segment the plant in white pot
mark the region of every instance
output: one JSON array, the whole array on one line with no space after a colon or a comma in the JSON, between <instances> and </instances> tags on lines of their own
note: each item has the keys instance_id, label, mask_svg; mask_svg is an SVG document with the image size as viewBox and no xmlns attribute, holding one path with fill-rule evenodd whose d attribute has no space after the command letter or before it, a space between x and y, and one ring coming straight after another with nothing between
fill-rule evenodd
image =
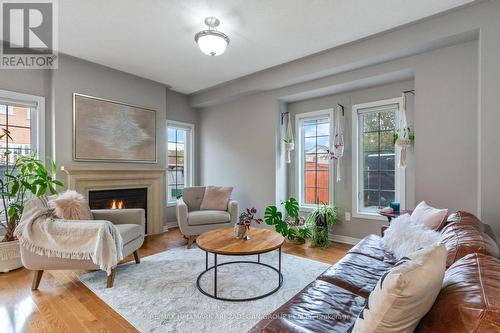
<instances>
[{"instance_id":1,"label":"plant in white pot","mask_svg":"<svg viewBox=\"0 0 500 333\"><path fill-rule=\"evenodd\" d=\"M294 149L294 144L293 137L288 137L284 139L283 138L286 154L286 163L291 163L291 154L290 154Z\"/></svg>"},{"instance_id":2,"label":"plant in white pot","mask_svg":"<svg viewBox=\"0 0 500 333\"><path fill-rule=\"evenodd\" d=\"M14 231L20 220L23 210L25 200L33 196L40 196L45 195L47 191L53 194L57 194L57 187L63 187L64 185L61 181L54 179L52 175L56 173L56 165L52 163L52 170L51 174L44 165L42 161L38 160L34 154L18 156L13 165L8 165L3 176L0 179L0 224L3 229L4 233L3 237L0 242L0 272L5 272L22 267L20 252L19 242L14 235ZM7 151L4 155L6 161L8 161L11 152ZM10 135L5 130L3 136Z\"/></svg>"},{"instance_id":3,"label":"plant in white pot","mask_svg":"<svg viewBox=\"0 0 500 333\"><path fill-rule=\"evenodd\" d=\"M415 140L415 135L411 127L405 127L402 129L396 129L393 134L393 141L395 145L400 151L398 165L401 169L406 167L406 158L407 150L412 144Z\"/></svg>"}]
</instances>

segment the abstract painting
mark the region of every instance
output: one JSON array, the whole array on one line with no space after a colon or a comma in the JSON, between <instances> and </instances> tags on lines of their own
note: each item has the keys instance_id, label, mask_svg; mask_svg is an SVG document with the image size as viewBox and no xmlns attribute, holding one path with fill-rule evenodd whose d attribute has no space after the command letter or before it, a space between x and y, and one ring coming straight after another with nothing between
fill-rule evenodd
<instances>
[{"instance_id":1,"label":"abstract painting","mask_svg":"<svg viewBox=\"0 0 500 333\"><path fill-rule=\"evenodd\" d=\"M74 93L73 97L74 125L74 160L79 161L137 162L152 163L157 162L156 151L156 112L153 110L104 99Z\"/></svg>"}]
</instances>

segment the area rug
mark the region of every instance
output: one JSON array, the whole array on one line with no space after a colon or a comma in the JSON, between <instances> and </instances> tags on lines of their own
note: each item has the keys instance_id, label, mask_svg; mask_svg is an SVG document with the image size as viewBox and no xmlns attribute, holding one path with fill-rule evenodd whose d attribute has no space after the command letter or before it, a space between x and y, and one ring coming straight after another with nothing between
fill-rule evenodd
<instances>
[{"instance_id":1,"label":"area rug","mask_svg":"<svg viewBox=\"0 0 500 333\"><path fill-rule=\"evenodd\" d=\"M196 287L196 278L205 268L205 252L195 247L191 249L177 248L143 258L138 265L133 262L118 266L113 288L105 288L106 272L96 271L81 276L80 280L99 297L141 332L174 332L179 333L190 332L246 332L262 318L287 301L330 266L320 262L282 253L282 271L284 278L283 286L275 293L265 298L247 302L231 302L216 300L203 295ZM251 264L235 264L218 267L218 295L222 297L250 297L265 293L275 288L278 283L278 273L268 268ZM211 270L201 278L201 286L209 292L213 292L213 274ZM278 251L261 255L261 262L278 267ZM219 256L218 263L240 260L257 260L257 256L241 257ZM213 255L209 254L209 263L213 264Z\"/></svg>"}]
</instances>

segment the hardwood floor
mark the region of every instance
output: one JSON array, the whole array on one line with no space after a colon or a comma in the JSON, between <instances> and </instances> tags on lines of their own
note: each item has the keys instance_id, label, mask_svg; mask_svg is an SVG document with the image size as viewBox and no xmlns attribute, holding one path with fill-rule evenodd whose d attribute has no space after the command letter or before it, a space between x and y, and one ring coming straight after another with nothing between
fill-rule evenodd
<instances>
[{"instance_id":1,"label":"hardwood floor","mask_svg":"<svg viewBox=\"0 0 500 333\"><path fill-rule=\"evenodd\" d=\"M89 290L79 281L78 276L87 271L45 271L38 291L31 291L33 272L22 268L8 273L0 273L0 332L4 333L13 332L137 332L130 324ZM351 246L338 243L332 243L329 249L310 248L307 244L300 245L287 242L283 248L284 252L332 264L344 256ZM143 246L140 251L140 256L144 257L176 247L186 246L187 242L176 228L159 235L147 236ZM134 260L134 256L130 255L125 261ZM120 279L119 273L115 279Z\"/></svg>"}]
</instances>

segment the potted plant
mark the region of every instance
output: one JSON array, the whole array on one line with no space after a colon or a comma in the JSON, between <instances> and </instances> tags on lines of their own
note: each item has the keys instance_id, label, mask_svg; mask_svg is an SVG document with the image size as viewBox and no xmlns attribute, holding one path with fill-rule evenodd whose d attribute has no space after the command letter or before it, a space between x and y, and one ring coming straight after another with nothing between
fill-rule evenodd
<instances>
[{"instance_id":1,"label":"potted plant","mask_svg":"<svg viewBox=\"0 0 500 333\"><path fill-rule=\"evenodd\" d=\"M53 176L56 172L56 165L52 162L52 169L50 173L39 159L33 154L18 157L12 166L7 167L4 174L0 179L0 195L1 199L0 216L0 224L4 230L4 236L0 243L0 272L6 272L21 267L20 252L19 242L13 235L22 215L25 200L32 196L43 196L47 191L53 194L57 194L57 186L61 187L65 186L62 182L53 178ZM4 155L7 161L10 154L8 150ZM9 135L4 131L5 135Z\"/></svg>"},{"instance_id":2,"label":"potted plant","mask_svg":"<svg viewBox=\"0 0 500 333\"><path fill-rule=\"evenodd\" d=\"M293 137L290 136L283 139L285 146L285 150L288 151L293 151L294 149L294 141Z\"/></svg>"},{"instance_id":3,"label":"potted plant","mask_svg":"<svg viewBox=\"0 0 500 333\"><path fill-rule=\"evenodd\" d=\"M399 153L398 168L406 168L406 160L407 150L412 144L415 140L415 135L411 127L404 127L402 130L396 129L393 134L393 141L395 145L399 149Z\"/></svg>"},{"instance_id":4,"label":"potted plant","mask_svg":"<svg viewBox=\"0 0 500 333\"><path fill-rule=\"evenodd\" d=\"M287 137L283 139L286 153L286 163L291 163L291 154L290 154L294 149L294 140L292 136L287 136Z\"/></svg>"},{"instance_id":5,"label":"potted plant","mask_svg":"<svg viewBox=\"0 0 500 333\"><path fill-rule=\"evenodd\" d=\"M285 219L282 213L278 210L276 206L268 206L265 210L264 221L269 225L273 225L276 231L281 234L289 240L303 244L311 234L308 226L304 222L299 215L299 202L293 197L281 203L285 208L287 217Z\"/></svg>"},{"instance_id":6,"label":"potted plant","mask_svg":"<svg viewBox=\"0 0 500 333\"><path fill-rule=\"evenodd\" d=\"M338 221L337 217L336 208L332 206L325 204L320 204L315 210L310 213L307 219L308 225L310 226L312 235L311 240L311 247L320 247L327 248L329 245L328 236L329 226L335 225Z\"/></svg>"},{"instance_id":7,"label":"potted plant","mask_svg":"<svg viewBox=\"0 0 500 333\"><path fill-rule=\"evenodd\" d=\"M264 221L263 220L259 218L255 218L255 214L258 213L256 209L252 207L253 208L248 208L240 214L238 222L236 222L234 229L234 233L235 237L241 239L245 237L245 234L247 230L249 230L252 222L257 222L255 223L260 224ZM248 235L245 239L249 239Z\"/></svg>"},{"instance_id":8,"label":"potted plant","mask_svg":"<svg viewBox=\"0 0 500 333\"><path fill-rule=\"evenodd\" d=\"M412 127L406 127L402 130L396 129L393 134L393 142L396 146L405 147L409 147L415 140L415 136L414 131L410 128Z\"/></svg>"}]
</instances>

